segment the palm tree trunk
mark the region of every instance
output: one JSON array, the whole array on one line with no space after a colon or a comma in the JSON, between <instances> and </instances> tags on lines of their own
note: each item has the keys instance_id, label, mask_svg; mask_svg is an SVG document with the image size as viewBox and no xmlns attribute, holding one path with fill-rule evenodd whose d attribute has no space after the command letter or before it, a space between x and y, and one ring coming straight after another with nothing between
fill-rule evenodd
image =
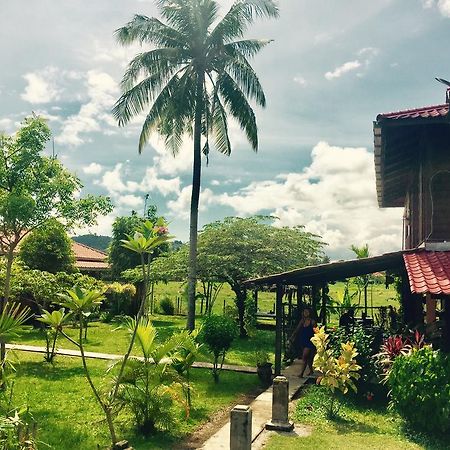
<instances>
[{"instance_id":1,"label":"palm tree trunk","mask_svg":"<svg viewBox=\"0 0 450 450\"><path fill-rule=\"evenodd\" d=\"M196 108L194 126L194 155L193 168L192 189L190 215L189 267L188 278L188 303L187 330L195 330L195 302L196 290L197 268L197 246L198 224L198 211L200 191L201 171L201 126L203 111L203 96L204 74L203 71L197 75Z\"/></svg>"}]
</instances>

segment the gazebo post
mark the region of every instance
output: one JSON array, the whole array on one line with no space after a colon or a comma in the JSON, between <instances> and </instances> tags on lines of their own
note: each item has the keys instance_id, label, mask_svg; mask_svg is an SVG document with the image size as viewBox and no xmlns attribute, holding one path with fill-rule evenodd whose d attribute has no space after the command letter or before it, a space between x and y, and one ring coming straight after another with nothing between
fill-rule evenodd
<instances>
[{"instance_id":1,"label":"gazebo post","mask_svg":"<svg viewBox=\"0 0 450 450\"><path fill-rule=\"evenodd\" d=\"M283 286L279 282L276 286L276 328L275 351L275 376L279 376L281 373L282 349L282 308Z\"/></svg>"},{"instance_id":2,"label":"gazebo post","mask_svg":"<svg viewBox=\"0 0 450 450\"><path fill-rule=\"evenodd\" d=\"M326 284L322 286L322 304L321 313L322 325L325 326L327 325L327 320L326 313L327 313L326 309L327 305L327 292L328 294L327 284Z\"/></svg>"},{"instance_id":3,"label":"gazebo post","mask_svg":"<svg viewBox=\"0 0 450 450\"><path fill-rule=\"evenodd\" d=\"M302 307L303 293L303 286L301 285L297 285L297 307L298 321L300 318L300 311Z\"/></svg>"}]
</instances>

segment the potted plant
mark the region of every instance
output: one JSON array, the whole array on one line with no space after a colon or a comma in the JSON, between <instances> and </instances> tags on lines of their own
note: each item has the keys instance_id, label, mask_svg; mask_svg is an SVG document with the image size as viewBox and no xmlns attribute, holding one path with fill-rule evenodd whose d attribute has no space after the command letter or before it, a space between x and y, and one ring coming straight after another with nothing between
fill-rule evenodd
<instances>
[{"instance_id":1,"label":"potted plant","mask_svg":"<svg viewBox=\"0 0 450 450\"><path fill-rule=\"evenodd\" d=\"M269 356L267 352L263 351L256 351L256 359L257 373L259 378L263 385L270 385L272 381L272 363L269 362Z\"/></svg>"}]
</instances>

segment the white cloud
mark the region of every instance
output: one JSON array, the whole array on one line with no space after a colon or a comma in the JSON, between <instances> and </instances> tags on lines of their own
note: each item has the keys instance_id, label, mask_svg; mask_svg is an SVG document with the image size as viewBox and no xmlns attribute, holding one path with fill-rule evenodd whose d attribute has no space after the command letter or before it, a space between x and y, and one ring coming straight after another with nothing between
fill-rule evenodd
<instances>
[{"instance_id":1,"label":"white cloud","mask_svg":"<svg viewBox=\"0 0 450 450\"><path fill-rule=\"evenodd\" d=\"M422 0L422 4L425 9L437 7L438 10L443 17L450 18L450 0Z\"/></svg>"},{"instance_id":2,"label":"white cloud","mask_svg":"<svg viewBox=\"0 0 450 450\"><path fill-rule=\"evenodd\" d=\"M340 66L331 71L326 72L324 76L329 81L334 79L339 78L345 74L359 69L367 69L372 61L379 53L379 49L374 47L365 47L357 51L358 58L354 60L346 62ZM356 74L359 78L364 75L363 72L359 72Z\"/></svg>"},{"instance_id":3,"label":"white cloud","mask_svg":"<svg viewBox=\"0 0 450 450\"><path fill-rule=\"evenodd\" d=\"M97 163L93 162L88 165L89 166L84 166L82 169L85 174L92 175L97 175L101 173L103 169L101 165Z\"/></svg>"},{"instance_id":4,"label":"white cloud","mask_svg":"<svg viewBox=\"0 0 450 450\"><path fill-rule=\"evenodd\" d=\"M353 71L361 67L361 63L357 60L353 60L355 61L350 61L345 63L340 66L339 66L332 71L326 72L324 76L327 80L331 80L340 77L346 73Z\"/></svg>"},{"instance_id":5,"label":"white cloud","mask_svg":"<svg viewBox=\"0 0 450 450\"><path fill-rule=\"evenodd\" d=\"M11 119L7 118L1 118L0 121L0 132L6 132L11 130L13 126L13 122Z\"/></svg>"},{"instance_id":6,"label":"white cloud","mask_svg":"<svg viewBox=\"0 0 450 450\"><path fill-rule=\"evenodd\" d=\"M26 73L23 77L27 82L27 86L25 87L25 91L21 94L21 98L26 101L33 104L47 103L60 99L61 89L56 84L56 79L60 71L55 67L49 66L39 71Z\"/></svg>"},{"instance_id":7,"label":"white cloud","mask_svg":"<svg viewBox=\"0 0 450 450\"><path fill-rule=\"evenodd\" d=\"M109 112L113 105L119 92L118 85L109 74L95 70L87 71L85 84L88 101L82 105L78 113L68 117L64 122L60 134L56 137L56 141L61 144L65 144L73 146L78 146L84 143L88 139L83 135L93 132L106 131L111 127L115 127L116 125Z\"/></svg>"},{"instance_id":8,"label":"white cloud","mask_svg":"<svg viewBox=\"0 0 450 450\"><path fill-rule=\"evenodd\" d=\"M143 197L139 197L135 195L127 194L129 195L120 196L117 201L119 205L125 206L133 208L143 207L144 205L144 199Z\"/></svg>"},{"instance_id":9,"label":"white cloud","mask_svg":"<svg viewBox=\"0 0 450 450\"><path fill-rule=\"evenodd\" d=\"M171 178L162 178L158 176L157 169L154 167L148 167L146 172L140 184L140 189L145 192L149 191L158 190L164 197L172 193L178 194L180 191L180 186L181 182L179 177Z\"/></svg>"},{"instance_id":10,"label":"white cloud","mask_svg":"<svg viewBox=\"0 0 450 450\"><path fill-rule=\"evenodd\" d=\"M299 75L298 75L294 77L293 80L295 83L301 86L306 86L307 84L307 82L305 78Z\"/></svg>"},{"instance_id":11,"label":"white cloud","mask_svg":"<svg viewBox=\"0 0 450 450\"><path fill-rule=\"evenodd\" d=\"M188 219L190 212L190 207L192 188L192 184L183 188L180 193L177 199L168 202L167 205L168 208L175 217L179 218ZM205 211L208 205L215 203L217 199L212 190L208 188L202 190L200 194L199 211Z\"/></svg>"},{"instance_id":12,"label":"white cloud","mask_svg":"<svg viewBox=\"0 0 450 450\"><path fill-rule=\"evenodd\" d=\"M219 204L229 206L239 215L248 215L260 213L270 213L278 217L277 225L305 225L307 230L321 235L333 254L342 254L353 244L361 245L367 242L374 254L399 249L401 245L401 223L402 211L398 209L379 209L376 202L375 181L373 154L363 148L350 148L334 147L325 142L320 142L312 149L312 163L299 173L289 173L278 176L276 180L254 182L233 194L211 195L206 199L208 204ZM179 199L178 207L184 206L187 201L185 197L184 202Z\"/></svg>"}]
</instances>

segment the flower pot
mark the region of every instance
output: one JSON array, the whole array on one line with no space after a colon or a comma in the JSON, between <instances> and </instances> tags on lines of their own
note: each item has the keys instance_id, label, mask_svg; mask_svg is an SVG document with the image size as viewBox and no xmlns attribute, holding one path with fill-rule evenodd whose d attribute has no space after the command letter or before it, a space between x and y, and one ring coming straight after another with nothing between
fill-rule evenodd
<instances>
[{"instance_id":1,"label":"flower pot","mask_svg":"<svg viewBox=\"0 0 450 450\"><path fill-rule=\"evenodd\" d=\"M263 363L265 364L258 365L257 368L257 373L259 378L263 385L270 385L272 382L272 364L270 363Z\"/></svg>"}]
</instances>

